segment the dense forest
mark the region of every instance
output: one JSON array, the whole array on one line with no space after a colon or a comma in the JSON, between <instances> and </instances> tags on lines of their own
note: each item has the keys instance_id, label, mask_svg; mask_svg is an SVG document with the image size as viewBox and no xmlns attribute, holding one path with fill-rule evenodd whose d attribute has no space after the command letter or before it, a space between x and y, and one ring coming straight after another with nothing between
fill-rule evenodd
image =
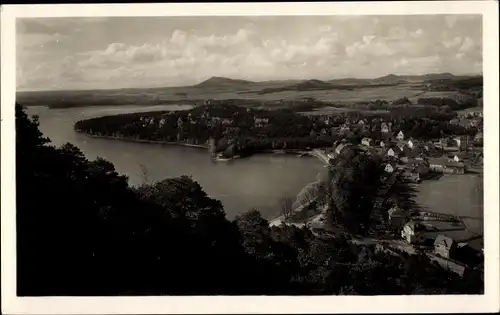
<instances>
[{"instance_id":1,"label":"dense forest","mask_svg":"<svg viewBox=\"0 0 500 315\"><path fill-rule=\"evenodd\" d=\"M167 179L135 188L128 185L127 177L117 173L112 163L103 159L88 160L78 148L70 144L54 148L39 130L37 118L30 119L21 106L16 104L17 282L18 296L81 295L253 295L410 294L483 293L483 283L476 272L463 279L431 263L425 256L392 255L377 251L371 246L354 245L345 238L325 240L316 238L309 229L285 226L273 227L254 209L231 221L227 221L222 203L209 197L195 180L185 176ZM347 156L347 173L336 179L337 183L328 194L332 204L332 219L346 224L349 230L361 233L370 224L371 201L356 203L360 195L372 196L377 182L378 166L362 157Z\"/></svg>"},{"instance_id":2,"label":"dense forest","mask_svg":"<svg viewBox=\"0 0 500 315\"><path fill-rule=\"evenodd\" d=\"M75 130L93 135L158 141L179 142L200 145L207 145L210 138L216 141L216 151L225 152L230 149L228 154L248 155L272 149L302 150L319 147L327 147L339 140L346 139L354 143L359 143L363 137L369 137L375 140L390 138L402 130L407 137L425 140L437 139L445 135L475 135L479 130L474 127L465 127L449 122L457 115L449 108L418 108L396 107L385 113L365 114L361 112L346 112L334 115L328 118L301 114L292 109L263 110L246 108L234 105L222 104L198 106L188 111L137 113L101 117L79 121L75 125ZM392 129L390 134L381 134L381 122L391 123ZM350 123L349 132L340 132L340 126ZM367 122L362 126L357 124L362 119ZM257 123L258 120L265 120L264 124Z\"/></svg>"}]
</instances>

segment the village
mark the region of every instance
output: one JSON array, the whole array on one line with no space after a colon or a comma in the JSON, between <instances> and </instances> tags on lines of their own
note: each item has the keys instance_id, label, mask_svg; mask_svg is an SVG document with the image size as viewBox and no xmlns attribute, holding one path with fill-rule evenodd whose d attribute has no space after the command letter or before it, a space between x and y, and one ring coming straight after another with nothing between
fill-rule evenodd
<instances>
[{"instance_id":1,"label":"village","mask_svg":"<svg viewBox=\"0 0 500 315\"><path fill-rule=\"evenodd\" d=\"M380 198L374 202L375 207L386 207L380 210L387 212L387 219L385 223L377 227L377 231L372 238L353 237L352 243L373 244L380 250L398 255L403 252L410 254L424 254L443 267L462 276L469 270L473 269L484 254L482 234L470 229L467 216L441 213L440 209L403 209L395 202L387 204L385 195L399 174L418 188L423 181L438 181L445 176L457 176L457 181L469 174L482 174L482 133L478 132L475 137L465 136L445 137L431 141L426 141L405 137L403 130L393 134L390 123L380 122L380 128L385 140L374 140L365 136L358 145L345 140L338 141L332 148L312 150L311 154L330 164L346 150L354 148L365 151L368 155L376 155L383 158L386 184L379 194ZM299 223L280 221L282 223L310 227L317 236L326 238L337 237L342 234L342 227L326 226L326 205L320 214L316 214ZM482 113L469 111L450 122L470 126L480 126L482 122ZM350 132L356 128L367 129L371 127L366 120L360 120L351 125L348 121L339 128L341 132ZM315 194L304 190L301 194ZM328 121L328 115L321 118Z\"/></svg>"},{"instance_id":2,"label":"village","mask_svg":"<svg viewBox=\"0 0 500 315\"><path fill-rule=\"evenodd\" d=\"M317 115L305 113L293 114L296 120L310 125L303 133L270 141L268 147L274 152L292 153L301 156L310 155L319 158L328 166L347 150L355 149L383 159L385 184L373 206L387 214L370 238L353 238L353 242L376 245L377 249L396 254L403 252L410 254L423 253L442 266L462 276L479 261L483 251L482 231L470 228L470 219L466 215L453 213L454 209L448 209L446 214L440 208L422 209L405 209L396 202L387 203L387 193L398 177L403 177L418 189L420 185L430 182L436 183L452 176L464 181L471 176L481 176L483 167L482 111L468 110L444 122L450 130L458 129L461 134L445 133L441 132L438 138L407 136L400 118L386 119L382 116L368 117L338 113ZM208 104L199 108L196 114L188 112L185 117L177 116L172 111L155 118L148 115L140 116L137 122L142 129L150 128L153 133L165 127L173 126L171 141L215 150L215 138L200 139L196 136L187 137L187 130L210 130L218 129L222 138L229 140L220 155L232 158L237 147L234 143L241 135L242 128L257 136L272 128L283 131L283 114L233 106L225 107ZM298 220L278 218L270 221L271 225L289 224L299 226L308 226L319 237L336 237L339 232L325 225L326 207L322 206L311 214ZM296 213L301 211L314 201L318 188L315 183L307 186L298 194L293 208ZM305 137L307 141L304 148L291 148L295 137ZM321 145L322 138L332 146ZM210 114L216 110L222 114ZM170 126L167 120L175 123ZM223 162L229 159L219 158ZM310 142L315 147L308 147Z\"/></svg>"}]
</instances>

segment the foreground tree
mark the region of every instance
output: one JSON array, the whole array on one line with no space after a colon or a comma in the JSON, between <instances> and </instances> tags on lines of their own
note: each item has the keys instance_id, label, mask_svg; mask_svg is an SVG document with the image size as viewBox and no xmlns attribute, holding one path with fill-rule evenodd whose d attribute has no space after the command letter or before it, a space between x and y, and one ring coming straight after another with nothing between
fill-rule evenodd
<instances>
[{"instance_id":1,"label":"foreground tree","mask_svg":"<svg viewBox=\"0 0 500 315\"><path fill-rule=\"evenodd\" d=\"M198 183L186 176L161 181L134 188L128 186L127 178L118 174L112 163L100 158L90 162L77 147L68 144L56 149L39 133L37 119L30 120L20 106L16 106L17 280L18 296L80 295L201 295L340 294L411 294L415 292L481 292L482 281L472 278L466 282L430 263L408 263L411 258L377 253L365 246L356 246L343 239L323 240L316 238L309 229L283 226L270 228L268 223L257 210L246 213L232 222L227 221L221 203L207 196ZM348 205L340 207L341 190L334 191L332 199L343 222L354 222L351 228L355 231L366 228L370 202L362 200L356 205L355 198L366 192L370 197L374 190L357 187L363 180L376 187L374 179L377 168L362 158L357 158L366 174L355 171L343 175L354 190L353 196L347 194ZM433 281L426 281L431 274Z\"/></svg>"}]
</instances>

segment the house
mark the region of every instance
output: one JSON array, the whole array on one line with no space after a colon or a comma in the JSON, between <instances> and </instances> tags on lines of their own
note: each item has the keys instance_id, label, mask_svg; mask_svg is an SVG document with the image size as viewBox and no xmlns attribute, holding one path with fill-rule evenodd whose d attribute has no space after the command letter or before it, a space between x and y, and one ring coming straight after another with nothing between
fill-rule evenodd
<instances>
[{"instance_id":1,"label":"house","mask_svg":"<svg viewBox=\"0 0 500 315\"><path fill-rule=\"evenodd\" d=\"M177 126L180 128L182 128L183 124L183 122L180 116L177 121Z\"/></svg>"},{"instance_id":2,"label":"house","mask_svg":"<svg viewBox=\"0 0 500 315\"><path fill-rule=\"evenodd\" d=\"M382 141L380 141L379 145L381 148L385 148L385 143Z\"/></svg>"},{"instance_id":3,"label":"house","mask_svg":"<svg viewBox=\"0 0 500 315\"><path fill-rule=\"evenodd\" d=\"M350 128L348 124L343 124L340 128L340 132L350 131Z\"/></svg>"},{"instance_id":4,"label":"house","mask_svg":"<svg viewBox=\"0 0 500 315\"><path fill-rule=\"evenodd\" d=\"M384 169L385 172L389 173L393 173L394 171L394 167L390 164L389 163L387 164L386 165Z\"/></svg>"},{"instance_id":5,"label":"house","mask_svg":"<svg viewBox=\"0 0 500 315\"><path fill-rule=\"evenodd\" d=\"M159 126L160 128L164 126L163 125L165 124L166 121L165 118L161 118L159 122Z\"/></svg>"},{"instance_id":6,"label":"house","mask_svg":"<svg viewBox=\"0 0 500 315\"><path fill-rule=\"evenodd\" d=\"M396 137L397 140L402 141L404 140L404 133L401 131L400 130Z\"/></svg>"},{"instance_id":7,"label":"house","mask_svg":"<svg viewBox=\"0 0 500 315\"><path fill-rule=\"evenodd\" d=\"M409 139L407 143L408 147L408 148L413 149L414 147L414 143L410 138L410 141Z\"/></svg>"},{"instance_id":8,"label":"house","mask_svg":"<svg viewBox=\"0 0 500 315\"><path fill-rule=\"evenodd\" d=\"M465 167L464 163L456 161L452 159L446 157L443 157L439 158L435 158L429 159L429 169L432 171L441 173L456 174L464 174L465 172Z\"/></svg>"},{"instance_id":9,"label":"house","mask_svg":"<svg viewBox=\"0 0 500 315\"><path fill-rule=\"evenodd\" d=\"M405 214L400 207L396 206L393 206L388 212L389 221L392 227L395 228L399 229L404 226L405 222L406 222L406 218Z\"/></svg>"},{"instance_id":10,"label":"house","mask_svg":"<svg viewBox=\"0 0 500 315\"><path fill-rule=\"evenodd\" d=\"M401 233L402 238L411 244L424 244L427 239L426 234L427 229L424 225L413 221L410 221L404 225L402 230Z\"/></svg>"},{"instance_id":11,"label":"house","mask_svg":"<svg viewBox=\"0 0 500 315\"><path fill-rule=\"evenodd\" d=\"M401 149L399 147L395 146L393 147L388 149L386 153L387 156L390 157L398 158L401 153Z\"/></svg>"},{"instance_id":12,"label":"house","mask_svg":"<svg viewBox=\"0 0 500 315\"><path fill-rule=\"evenodd\" d=\"M390 131L388 126L384 121L381 125L381 132L384 133L388 133Z\"/></svg>"},{"instance_id":13,"label":"house","mask_svg":"<svg viewBox=\"0 0 500 315\"><path fill-rule=\"evenodd\" d=\"M456 154L453 158L453 161L458 162L460 162L460 160L458 156Z\"/></svg>"},{"instance_id":14,"label":"house","mask_svg":"<svg viewBox=\"0 0 500 315\"><path fill-rule=\"evenodd\" d=\"M454 240L449 237L440 234L436 238L434 242L434 250L435 254L441 257L449 259L453 257L455 253L457 248L457 244Z\"/></svg>"},{"instance_id":15,"label":"house","mask_svg":"<svg viewBox=\"0 0 500 315\"><path fill-rule=\"evenodd\" d=\"M368 138L367 139L366 137L362 139L361 144L365 146L370 146L372 139Z\"/></svg>"},{"instance_id":16,"label":"house","mask_svg":"<svg viewBox=\"0 0 500 315\"><path fill-rule=\"evenodd\" d=\"M262 127L267 124L269 123L269 119L268 118L256 117L254 119L254 125L257 127Z\"/></svg>"},{"instance_id":17,"label":"house","mask_svg":"<svg viewBox=\"0 0 500 315\"><path fill-rule=\"evenodd\" d=\"M363 120L359 120L358 125L365 125L365 122Z\"/></svg>"}]
</instances>

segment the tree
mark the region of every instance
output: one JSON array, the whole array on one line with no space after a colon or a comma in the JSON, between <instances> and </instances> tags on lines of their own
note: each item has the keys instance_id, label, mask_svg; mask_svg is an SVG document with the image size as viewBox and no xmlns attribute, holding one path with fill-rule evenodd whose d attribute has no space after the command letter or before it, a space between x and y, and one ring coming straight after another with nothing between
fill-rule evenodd
<instances>
[{"instance_id":1,"label":"tree","mask_svg":"<svg viewBox=\"0 0 500 315\"><path fill-rule=\"evenodd\" d=\"M145 165L141 164L140 165L140 175L142 179L142 183L145 184L150 184L150 180L149 171L147 167Z\"/></svg>"},{"instance_id":2,"label":"tree","mask_svg":"<svg viewBox=\"0 0 500 315\"><path fill-rule=\"evenodd\" d=\"M381 161L363 153L357 153L352 159L345 159L340 157L336 164L331 168L333 175L329 215L334 217L333 221L341 223L346 229L355 234L367 232L370 224L370 219L372 212L375 199L379 190L382 186L381 176L383 172Z\"/></svg>"},{"instance_id":3,"label":"tree","mask_svg":"<svg viewBox=\"0 0 500 315\"><path fill-rule=\"evenodd\" d=\"M293 199L287 196L283 196L280 200L280 204L283 215L285 219L285 221L290 217L293 212Z\"/></svg>"}]
</instances>

